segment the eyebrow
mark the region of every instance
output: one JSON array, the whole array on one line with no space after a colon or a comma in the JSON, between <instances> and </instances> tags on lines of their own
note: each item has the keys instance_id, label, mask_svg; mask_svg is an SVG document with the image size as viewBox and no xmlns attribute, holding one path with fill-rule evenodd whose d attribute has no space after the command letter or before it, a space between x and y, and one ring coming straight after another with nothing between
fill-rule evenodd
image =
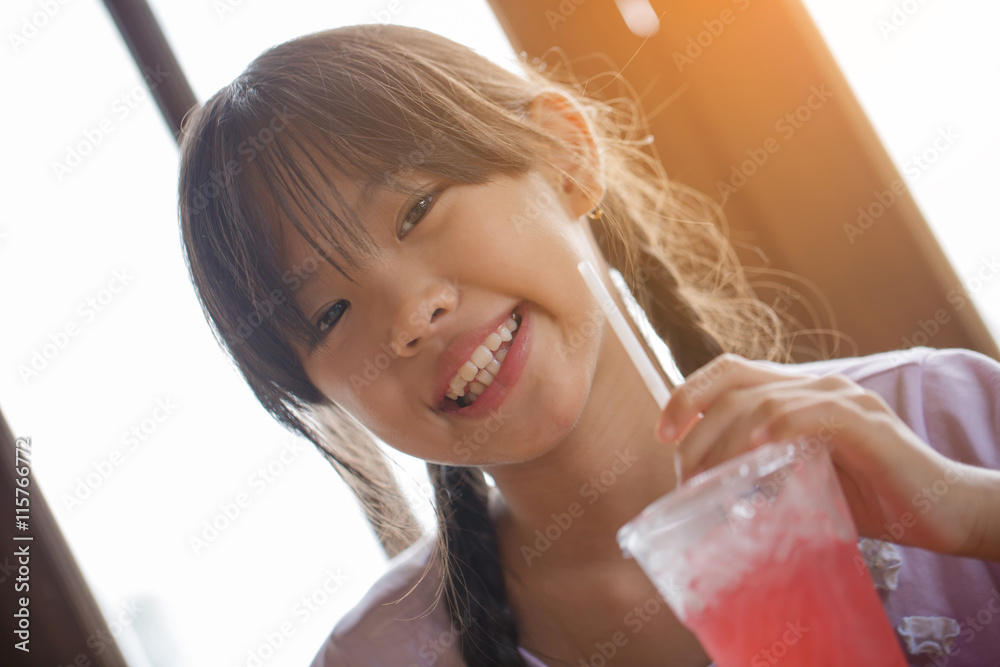
<instances>
[{"instance_id":1,"label":"eyebrow","mask_svg":"<svg viewBox=\"0 0 1000 667\"><path fill-rule=\"evenodd\" d=\"M308 247L306 254L297 257L287 265L282 275L282 281L286 283L294 301L307 319L312 322L315 310L326 302L326 294L332 291L340 291L346 283L352 282L351 278L343 278L343 270L333 265L309 243L308 239L303 239ZM338 255L332 251L328 247L325 251L332 256ZM308 268L314 263L315 267L311 272Z\"/></svg>"},{"instance_id":2,"label":"eyebrow","mask_svg":"<svg viewBox=\"0 0 1000 667\"><path fill-rule=\"evenodd\" d=\"M356 212L367 211L374 202L375 197L382 185L375 179L369 179L365 184L361 191L359 199L356 203Z\"/></svg>"},{"instance_id":3,"label":"eyebrow","mask_svg":"<svg viewBox=\"0 0 1000 667\"><path fill-rule=\"evenodd\" d=\"M293 299L298 303L299 307L310 322L315 323L314 318L317 309L327 303L324 296L321 302L319 294L331 289L326 281L329 276L320 274L324 271L332 275L342 275L336 267L332 266L309 244L310 248L315 256L317 267L315 271L308 273L301 269L306 262L301 258L291 263L291 267L300 268L300 273L288 268L286 272L290 271L300 283L299 287L295 289ZM375 201L376 194L380 186L379 181L371 180L364 186L358 199L352 207L359 219L368 213ZM311 304L315 300L315 307Z\"/></svg>"}]
</instances>

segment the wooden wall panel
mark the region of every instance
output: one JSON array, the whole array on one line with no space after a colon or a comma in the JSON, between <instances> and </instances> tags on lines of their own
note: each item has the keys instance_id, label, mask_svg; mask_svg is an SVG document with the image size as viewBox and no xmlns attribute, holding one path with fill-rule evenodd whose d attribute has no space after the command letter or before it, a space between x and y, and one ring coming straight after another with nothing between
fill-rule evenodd
<instances>
[{"instance_id":1,"label":"wooden wall panel","mask_svg":"<svg viewBox=\"0 0 1000 667\"><path fill-rule=\"evenodd\" d=\"M759 295L812 326L835 327L844 336L801 336L794 351L797 359L865 354L923 344L935 347L964 347L1000 358L996 344L962 287L803 5L795 0L651 0L660 18L660 31L646 39L632 34L612 0L490 0L516 50L554 62L550 49L564 51L579 79L596 78L591 90L602 88L612 77L599 75L620 70L641 97L659 157L671 177L708 193L724 207L733 241L747 267L791 275L772 285L771 278L759 278ZM818 321L808 315L810 306L821 311L828 302L829 314ZM859 207L878 215L859 222ZM621 94L621 88L607 85L606 94Z\"/></svg>"}]
</instances>

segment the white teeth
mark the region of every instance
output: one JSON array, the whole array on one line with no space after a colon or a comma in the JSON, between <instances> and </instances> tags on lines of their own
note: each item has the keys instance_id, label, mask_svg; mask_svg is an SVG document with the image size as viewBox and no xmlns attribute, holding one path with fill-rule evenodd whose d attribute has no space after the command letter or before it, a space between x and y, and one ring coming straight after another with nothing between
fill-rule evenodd
<instances>
[{"instance_id":1,"label":"white teeth","mask_svg":"<svg viewBox=\"0 0 1000 667\"><path fill-rule=\"evenodd\" d=\"M452 379L444 396L456 401L464 396L464 402L458 401L460 406L468 405L475 401L495 379L507 354L509 348L500 349L503 343L511 341L518 325L512 315L480 344L472 353L469 360L458 369L457 373Z\"/></svg>"},{"instance_id":2,"label":"white teeth","mask_svg":"<svg viewBox=\"0 0 1000 667\"><path fill-rule=\"evenodd\" d=\"M475 349L470 357L471 362L478 368L484 368L493 357L491 351L486 346L481 345Z\"/></svg>"},{"instance_id":3,"label":"white teeth","mask_svg":"<svg viewBox=\"0 0 1000 667\"><path fill-rule=\"evenodd\" d=\"M464 381L469 381L473 380L480 367L471 362L467 362L458 370L458 374Z\"/></svg>"}]
</instances>

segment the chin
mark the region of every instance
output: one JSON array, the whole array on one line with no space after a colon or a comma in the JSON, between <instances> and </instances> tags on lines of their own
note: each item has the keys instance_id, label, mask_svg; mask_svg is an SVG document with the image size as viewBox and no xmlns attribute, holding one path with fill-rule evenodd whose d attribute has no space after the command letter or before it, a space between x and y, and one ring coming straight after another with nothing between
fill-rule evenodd
<instances>
[{"instance_id":1,"label":"chin","mask_svg":"<svg viewBox=\"0 0 1000 667\"><path fill-rule=\"evenodd\" d=\"M563 394L564 400L557 404L540 399L536 404L537 412L533 411L530 419L511 419L511 430L504 429L503 447L491 448L488 441L476 453L476 457L470 462L457 463L457 465L499 465L525 463L544 455L553 450L571 434L579 422L585 400L569 400L577 397Z\"/></svg>"}]
</instances>

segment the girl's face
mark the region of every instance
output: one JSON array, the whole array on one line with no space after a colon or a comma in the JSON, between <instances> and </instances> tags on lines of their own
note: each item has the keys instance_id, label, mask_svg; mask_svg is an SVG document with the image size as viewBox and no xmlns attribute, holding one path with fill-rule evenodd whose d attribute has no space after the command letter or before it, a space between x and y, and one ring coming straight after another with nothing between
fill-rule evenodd
<instances>
[{"instance_id":1,"label":"girl's face","mask_svg":"<svg viewBox=\"0 0 1000 667\"><path fill-rule=\"evenodd\" d=\"M351 283L324 262L294 295L302 309L325 335L315 350L297 349L307 376L323 394L349 412L381 439L402 452L436 463L483 465L530 460L561 440L578 420L587 401L597 366L602 320L575 266L582 259L599 260L584 213L594 206L562 173L548 167L515 177L502 176L482 185L447 185L429 177L413 179L424 194L412 197L380 190L367 206L360 205L360 187L345 180L337 183L380 248ZM316 253L297 232L285 225L285 266L304 266ZM471 371L490 382L484 389L466 384ZM500 327L513 318L521 324L509 335ZM481 391L475 401L462 408L470 395ZM458 403L446 396L465 393Z\"/></svg>"},{"instance_id":2,"label":"girl's face","mask_svg":"<svg viewBox=\"0 0 1000 667\"><path fill-rule=\"evenodd\" d=\"M426 194L411 197L381 191L367 207L355 209L380 249L351 283L324 262L294 295L305 313L326 334L315 350L298 350L305 371L315 386L387 443L405 453L434 462L467 466L528 460L560 440L579 418L587 399L595 369L601 328L589 295L575 267L581 259L595 259L586 220L581 217L579 197L568 195L557 175L536 170L520 177L502 177L483 185L445 185L430 179L417 180ZM299 234L285 228L285 265L302 267L315 252ZM461 407L480 387L463 384L471 374L470 362L494 378L470 406ZM348 200L361 195L358 186L339 183ZM509 337L500 327L512 318L521 322ZM488 362L480 346L488 351L500 343ZM464 392L460 403L446 397Z\"/></svg>"}]
</instances>

